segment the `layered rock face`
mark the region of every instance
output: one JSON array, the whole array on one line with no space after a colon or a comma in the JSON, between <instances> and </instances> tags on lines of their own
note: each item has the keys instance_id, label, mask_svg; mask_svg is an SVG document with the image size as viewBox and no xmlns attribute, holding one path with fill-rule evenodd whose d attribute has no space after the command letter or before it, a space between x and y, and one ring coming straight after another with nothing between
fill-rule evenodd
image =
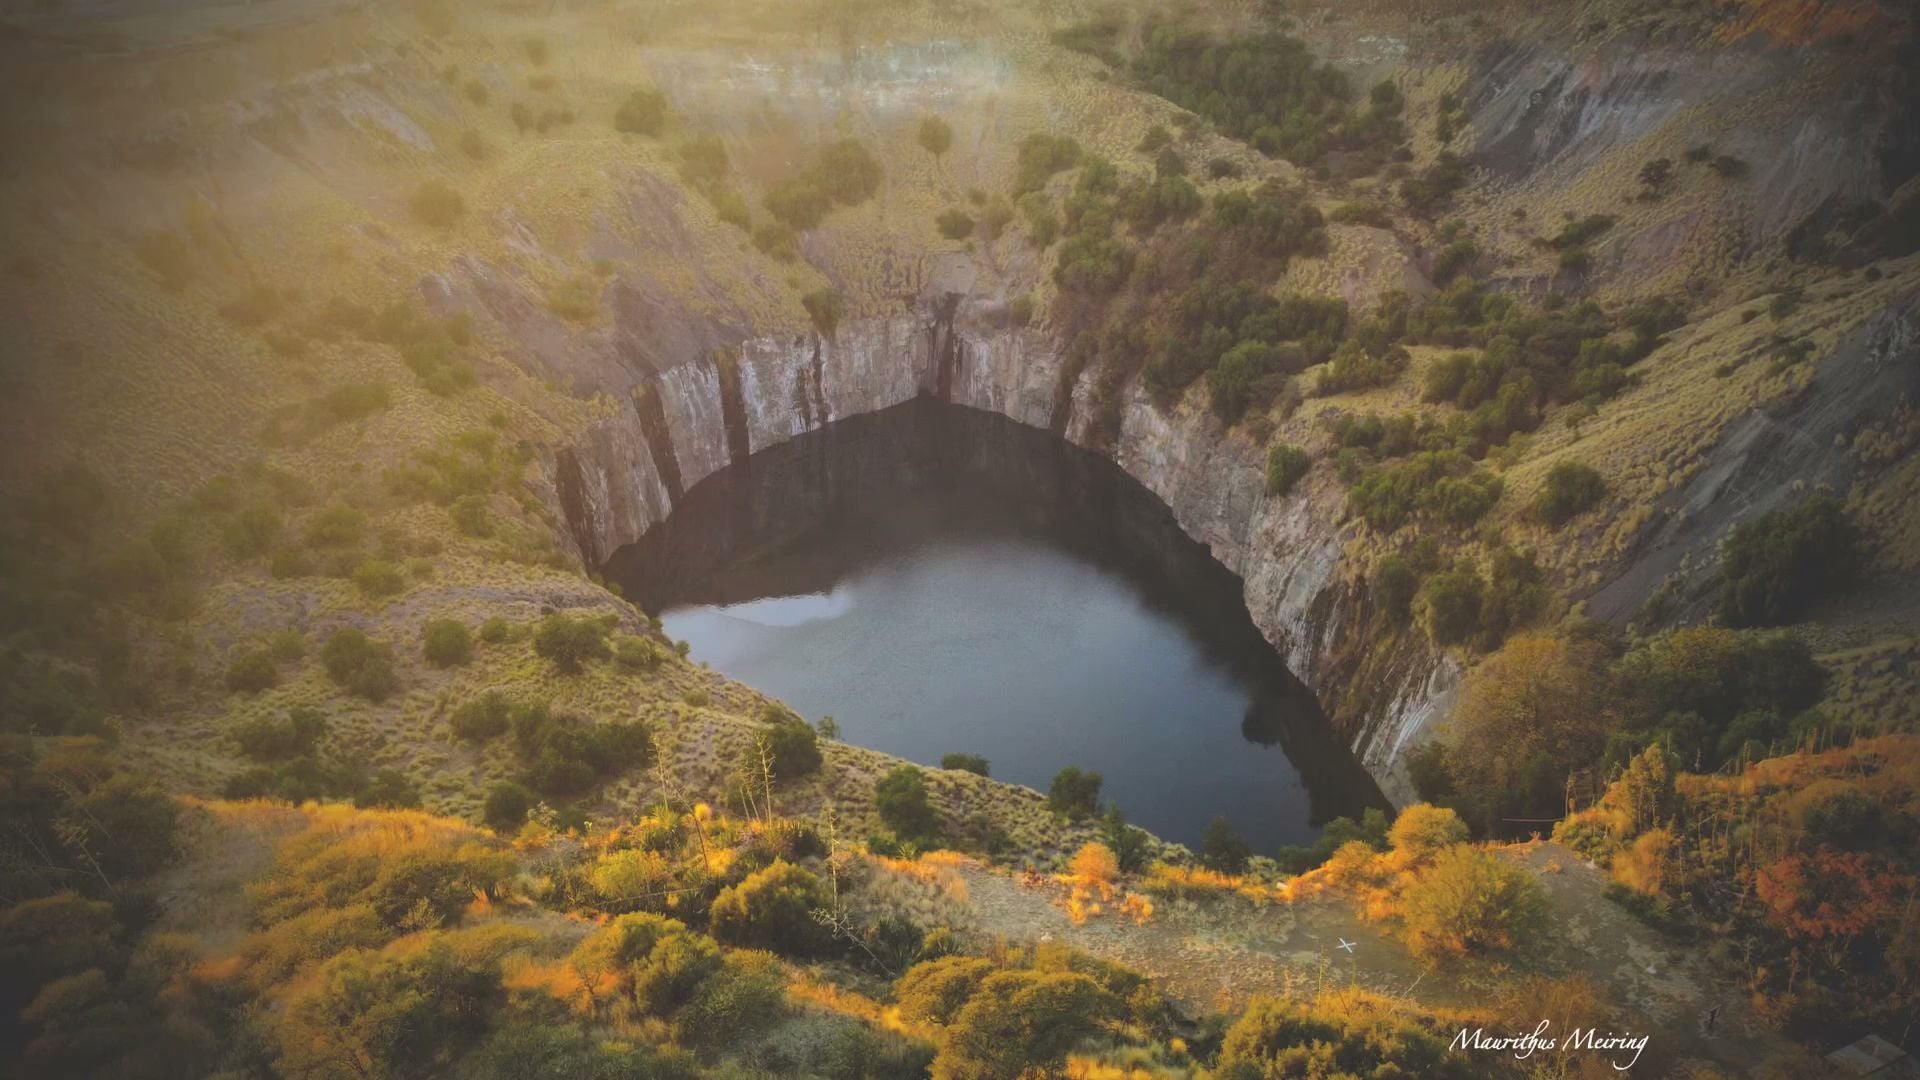
<instances>
[{"instance_id":1,"label":"layered rock face","mask_svg":"<svg viewBox=\"0 0 1920 1080\"><path fill-rule=\"evenodd\" d=\"M988 304L949 294L922 304L914 314L849 323L832 335L750 340L659 373L634 387L630 406L598 424L553 461L555 486L582 558L596 565L664 519L685 491L728 464L826 424L928 395L1046 429L1107 455L1170 507L1183 529L1244 581L1244 596L1255 623L1330 711L1349 717L1340 730L1391 798L1411 797L1395 766L1399 755L1443 709L1458 676L1458 666L1436 653L1395 658L1396 686L1374 688L1363 711L1341 710L1344 678L1366 595L1339 572L1346 533L1337 499L1304 491L1280 499L1267 495L1259 450L1230 436L1203 410L1163 412L1137 391L1129 391L1115 445L1101 448L1090 443L1083 399L1054 405L1062 367L1060 348L1044 333L995 325Z\"/></svg>"},{"instance_id":2,"label":"layered rock face","mask_svg":"<svg viewBox=\"0 0 1920 1080\"><path fill-rule=\"evenodd\" d=\"M1005 303L1045 273L1029 254L1004 255L1008 265L948 252L922 256L909 311L842 324L835 333L756 338L741 319L695 317L636 284L634 304L613 303L615 329L590 341L530 331L537 313L502 309L512 286L489 288L484 267L466 266L479 303L501 322L549 376L616 398L615 411L552 460L554 486L583 559L596 565L664 519L685 492L720 468L808 430L924 395L1000 414L1105 454L1168 505L1183 528L1243 581L1247 609L1392 799L1412 798L1399 762L1446 715L1462 666L1416 634L1383 636L1359 567L1341 488L1325 477L1279 499L1265 493L1263 451L1198 408L1162 409L1132 386L1096 434L1093 379L1063 375L1063 343L1043 331L1008 326ZM1901 76L1850 68L1845 50L1791 49L1757 38L1732 45L1650 29L1598 30L1550 21L1469 46L1440 29L1382 30L1362 20L1305 18L1301 33L1360 85L1390 77L1448 92L1463 108L1464 131L1451 147L1474 165L1483 237L1493 251L1530 252L1538 238L1515 208L1537 212L1545 228L1597 207L1637 207L1595 250L1593 280L1570 283L1513 268L1496 284L1522 294L1617 284L1613 298L1681 290L1866 196L1884 195L1920 161L1920 126L1900 101ZM1599 616L1623 622L1683 563L1708 564L1726 526L1811 480L1843 484L1851 474L1832 437L1871 414L1866 397L1896 400L1909 370L1896 362L1821 416L1826 449L1811 457L1768 450L1781 424L1757 413L1719 443L1714 465L1663 500L1662 517L1681 519L1610 559L1601 586L1584 590ZM803 127L815 121L815 98L882 123L909 123L922 107L996 133L1013 68L989 63L981 80L959 80L942 64L910 63L885 94L847 95L847 87L877 86L857 69L834 81L793 60L779 107ZM1686 194L1627 204L1641 163L1662 156L1677 160L1701 146L1751 172L1720 183L1693 176ZM685 100L703 102L719 131L741 125L710 89L712 57L675 66L665 81ZM1820 370L1821 385L1859 386L1860 357L1889 351L1871 341L1844 341ZM1765 481L1769 495L1692 514L1735 476ZM634 207L639 226L658 227L675 198L656 184ZM835 281L864 273L821 248L807 257ZM1407 289L1426 292L1421 244L1412 242Z\"/></svg>"}]
</instances>

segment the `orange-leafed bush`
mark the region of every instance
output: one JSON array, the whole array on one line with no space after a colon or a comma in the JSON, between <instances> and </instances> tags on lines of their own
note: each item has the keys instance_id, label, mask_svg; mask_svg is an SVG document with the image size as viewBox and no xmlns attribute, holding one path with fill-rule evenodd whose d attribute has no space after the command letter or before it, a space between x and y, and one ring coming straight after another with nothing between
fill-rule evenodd
<instances>
[{"instance_id":1,"label":"orange-leafed bush","mask_svg":"<svg viewBox=\"0 0 1920 1080\"><path fill-rule=\"evenodd\" d=\"M1847 941L1898 915L1898 902L1916 890L1914 877L1901 873L1876 856L1821 847L1810 855L1790 854L1757 871L1755 889L1776 923L1791 935L1806 939Z\"/></svg>"},{"instance_id":2,"label":"orange-leafed bush","mask_svg":"<svg viewBox=\"0 0 1920 1080\"><path fill-rule=\"evenodd\" d=\"M1660 896L1666 887L1676 852L1676 838L1670 830L1661 828L1644 833L1614 857L1611 866L1611 875L1614 881L1641 894L1652 897Z\"/></svg>"}]
</instances>

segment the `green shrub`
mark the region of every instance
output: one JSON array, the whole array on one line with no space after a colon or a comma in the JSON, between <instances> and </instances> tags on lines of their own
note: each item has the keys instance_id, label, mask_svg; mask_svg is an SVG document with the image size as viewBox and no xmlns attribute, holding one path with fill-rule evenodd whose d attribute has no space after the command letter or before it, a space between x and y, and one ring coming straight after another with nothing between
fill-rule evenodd
<instances>
[{"instance_id":1,"label":"green shrub","mask_svg":"<svg viewBox=\"0 0 1920 1080\"><path fill-rule=\"evenodd\" d=\"M801 174L783 180L772 188L763 199L763 206L776 220L794 230L805 231L817 227L832 207L832 199L811 174Z\"/></svg>"},{"instance_id":2,"label":"green shrub","mask_svg":"<svg viewBox=\"0 0 1920 1080\"><path fill-rule=\"evenodd\" d=\"M839 293L831 288L823 288L808 292L801 297L801 302L817 330L822 334L829 337L833 336L844 313L844 303Z\"/></svg>"},{"instance_id":3,"label":"green shrub","mask_svg":"<svg viewBox=\"0 0 1920 1080\"><path fill-rule=\"evenodd\" d=\"M616 130L625 134L638 134L651 137L658 136L664 127L668 106L665 94L656 89L633 90L615 111L614 124Z\"/></svg>"},{"instance_id":4,"label":"green shrub","mask_svg":"<svg viewBox=\"0 0 1920 1080\"><path fill-rule=\"evenodd\" d=\"M879 189L883 176L881 164L859 140L848 138L827 145L821 152L813 172L838 205L852 206L871 198Z\"/></svg>"},{"instance_id":5,"label":"green shrub","mask_svg":"<svg viewBox=\"0 0 1920 1080\"><path fill-rule=\"evenodd\" d=\"M917 129L917 140L922 148L937 159L942 157L950 149L953 139L953 132L951 126L938 116L929 115L922 119Z\"/></svg>"},{"instance_id":6,"label":"green shrub","mask_svg":"<svg viewBox=\"0 0 1920 1080\"><path fill-rule=\"evenodd\" d=\"M799 256L794 229L784 222L774 222L760 226L753 231L752 238L755 248L780 262L792 262Z\"/></svg>"},{"instance_id":7,"label":"green shrub","mask_svg":"<svg viewBox=\"0 0 1920 1080\"><path fill-rule=\"evenodd\" d=\"M383 560L368 559L361 562L352 572L352 581L362 595L371 599L380 599L395 596L406 589L406 576L399 567Z\"/></svg>"},{"instance_id":8,"label":"green shrub","mask_svg":"<svg viewBox=\"0 0 1920 1080\"><path fill-rule=\"evenodd\" d=\"M503 781L492 786L485 800L483 811L483 820L489 827L502 832L510 832L518 830L537 801L533 792L518 783Z\"/></svg>"},{"instance_id":9,"label":"green shrub","mask_svg":"<svg viewBox=\"0 0 1920 1080\"><path fill-rule=\"evenodd\" d=\"M1764 718L1780 726L1815 706L1826 693L1827 673L1804 640L1789 632L1738 631L1719 627L1693 626L1658 634L1635 647L1621 660L1620 673L1637 712L1647 725L1630 749L1655 741L1667 743L1692 770L1712 771L1742 748L1755 722ZM1784 730L1763 735L1763 741L1785 734Z\"/></svg>"},{"instance_id":10,"label":"green shrub","mask_svg":"<svg viewBox=\"0 0 1920 1080\"><path fill-rule=\"evenodd\" d=\"M1043 250L1050 246L1060 235L1061 223L1052 203L1044 191L1035 191L1020 197L1017 202L1018 209L1025 223L1030 242L1035 249Z\"/></svg>"},{"instance_id":11,"label":"green shrub","mask_svg":"<svg viewBox=\"0 0 1920 1080\"><path fill-rule=\"evenodd\" d=\"M760 765L760 751L764 749L768 766L776 780L791 780L818 771L824 759L818 747L818 731L796 717L784 716L779 720L767 724L757 733L754 744L746 750L748 767L757 771Z\"/></svg>"},{"instance_id":12,"label":"green shrub","mask_svg":"<svg viewBox=\"0 0 1920 1080\"><path fill-rule=\"evenodd\" d=\"M1337 1062L1342 1075L1377 1077L1420 1077L1435 1080L1462 1080L1478 1073L1450 1054L1446 1040L1396 1012L1359 1002L1334 1009L1307 1001L1286 1000L1257 996L1227 1030L1221 1046L1217 1075L1223 1080L1264 1080L1271 1077L1323 1074L1311 1062Z\"/></svg>"},{"instance_id":13,"label":"green shrub","mask_svg":"<svg viewBox=\"0 0 1920 1080\"><path fill-rule=\"evenodd\" d=\"M829 931L813 918L813 912L827 909L831 901L824 886L814 874L780 859L719 894L710 911L710 927L714 938L732 946L766 949L798 956L820 956L832 951L833 939Z\"/></svg>"},{"instance_id":14,"label":"green shrub","mask_svg":"<svg viewBox=\"0 0 1920 1080\"><path fill-rule=\"evenodd\" d=\"M478 632L478 637L483 643L492 644L500 644L508 640L511 635L511 625L501 616L492 616L483 621Z\"/></svg>"},{"instance_id":15,"label":"green shrub","mask_svg":"<svg viewBox=\"0 0 1920 1080\"><path fill-rule=\"evenodd\" d=\"M465 213L466 207L463 197L443 180L433 179L424 182L417 187L409 200L409 207L416 219L429 226L440 229L448 229L457 223Z\"/></svg>"},{"instance_id":16,"label":"green shrub","mask_svg":"<svg viewBox=\"0 0 1920 1080\"><path fill-rule=\"evenodd\" d=\"M465 623L454 619L443 618L431 620L426 626L423 633L423 655L429 664L442 668L464 665L471 659L473 648L472 635Z\"/></svg>"},{"instance_id":17,"label":"green shrub","mask_svg":"<svg viewBox=\"0 0 1920 1080\"><path fill-rule=\"evenodd\" d=\"M316 513L308 524L304 534L307 545L322 548L343 548L356 546L361 542L366 526L365 513L351 507L336 504L325 508Z\"/></svg>"},{"instance_id":18,"label":"green shrub","mask_svg":"<svg viewBox=\"0 0 1920 1080\"><path fill-rule=\"evenodd\" d=\"M1069 766L1059 771L1051 782L1048 798L1049 809L1075 819L1088 817L1096 813L1103 778L1100 773Z\"/></svg>"},{"instance_id":19,"label":"green shrub","mask_svg":"<svg viewBox=\"0 0 1920 1080\"><path fill-rule=\"evenodd\" d=\"M270 763L311 755L328 732L326 720L318 710L308 706L299 706L290 710L284 718L258 718L237 723L229 733L242 754L257 762Z\"/></svg>"},{"instance_id":20,"label":"green shrub","mask_svg":"<svg viewBox=\"0 0 1920 1080\"><path fill-rule=\"evenodd\" d=\"M266 648L268 652L277 663L297 663L306 656L306 641L303 633L294 629L286 629L270 635Z\"/></svg>"},{"instance_id":21,"label":"green shrub","mask_svg":"<svg viewBox=\"0 0 1920 1080\"><path fill-rule=\"evenodd\" d=\"M1034 133L1023 138L1016 148L1016 174L1012 192L1016 198L1044 188L1053 175L1074 167L1081 161L1081 149L1078 143L1070 137Z\"/></svg>"},{"instance_id":22,"label":"green shrub","mask_svg":"<svg viewBox=\"0 0 1920 1080\"><path fill-rule=\"evenodd\" d=\"M942 212L936 216L936 224L941 235L947 239L957 241L964 240L971 236L975 227L974 219L962 210L951 208Z\"/></svg>"},{"instance_id":23,"label":"green shrub","mask_svg":"<svg viewBox=\"0 0 1920 1080\"><path fill-rule=\"evenodd\" d=\"M1403 624L1410 616L1412 601L1420 588L1420 574L1407 559L1399 555L1386 555L1375 565L1373 576L1374 594L1381 610L1394 625Z\"/></svg>"},{"instance_id":24,"label":"green shrub","mask_svg":"<svg viewBox=\"0 0 1920 1080\"><path fill-rule=\"evenodd\" d=\"M1266 471L1266 487L1269 494L1280 497L1289 495L1297 483L1310 470L1312 458L1303 449L1288 443L1276 443L1269 447Z\"/></svg>"},{"instance_id":25,"label":"green shrub","mask_svg":"<svg viewBox=\"0 0 1920 1080\"><path fill-rule=\"evenodd\" d=\"M230 662L224 679L229 690L244 693L257 693L275 686L280 678L273 656L265 650L256 648L243 651Z\"/></svg>"},{"instance_id":26,"label":"green shrub","mask_svg":"<svg viewBox=\"0 0 1920 1080\"><path fill-rule=\"evenodd\" d=\"M574 716L552 714L543 703L514 707L510 719L519 753L526 764L525 783L544 794L560 798L584 793L603 777L611 776L624 769L647 764L652 758L652 735L648 727L639 721L615 721L596 723Z\"/></svg>"},{"instance_id":27,"label":"green shrub","mask_svg":"<svg viewBox=\"0 0 1920 1080\"><path fill-rule=\"evenodd\" d=\"M1153 30L1132 68L1147 89L1203 116L1232 137L1249 142L1263 154L1282 157L1303 167L1316 164L1330 147L1332 128L1347 127L1354 146L1390 145L1404 140L1394 101L1382 100L1369 110L1346 117L1347 78L1330 66L1316 65L1313 54L1300 39L1271 31L1222 40L1168 23Z\"/></svg>"},{"instance_id":28,"label":"green shrub","mask_svg":"<svg viewBox=\"0 0 1920 1080\"><path fill-rule=\"evenodd\" d=\"M1285 262L1293 257L1326 254L1328 242L1324 219L1304 188L1269 180L1252 191L1239 190L1224 192L1214 198L1214 222L1238 241L1246 242L1256 254Z\"/></svg>"},{"instance_id":29,"label":"green shrub","mask_svg":"<svg viewBox=\"0 0 1920 1080\"><path fill-rule=\"evenodd\" d=\"M1858 574L1861 559L1859 531L1839 498L1821 493L1740 524L1730 532L1722 547L1722 586L1719 610L1725 624L1736 627L1781 625L1798 619L1819 600L1852 584Z\"/></svg>"},{"instance_id":30,"label":"green shrub","mask_svg":"<svg viewBox=\"0 0 1920 1080\"><path fill-rule=\"evenodd\" d=\"M682 1039L691 1045L713 1048L735 1047L777 1023L786 1008L786 976L776 959L763 953L741 952L727 955L721 971L704 981L690 1002L681 1011L677 1022Z\"/></svg>"},{"instance_id":31,"label":"green shrub","mask_svg":"<svg viewBox=\"0 0 1920 1080\"><path fill-rule=\"evenodd\" d=\"M555 613L544 618L534 634L534 648L537 655L552 662L559 671L569 674L578 674L588 661L606 658L609 654L606 626L599 620L590 618L577 618Z\"/></svg>"},{"instance_id":32,"label":"green shrub","mask_svg":"<svg viewBox=\"0 0 1920 1080\"><path fill-rule=\"evenodd\" d=\"M583 939L569 957L569 966L594 982L611 982L616 992L628 995L644 1015L666 1016L688 1003L706 981L723 970L722 955L711 939L694 933L679 921L650 913L631 913L618 916Z\"/></svg>"},{"instance_id":33,"label":"green shrub","mask_svg":"<svg viewBox=\"0 0 1920 1080\"><path fill-rule=\"evenodd\" d=\"M1206 374L1211 408L1226 425L1237 423L1254 401L1258 390L1269 378L1299 370L1304 364L1301 350L1291 345L1250 340L1240 342L1224 352Z\"/></svg>"},{"instance_id":34,"label":"green shrub","mask_svg":"<svg viewBox=\"0 0 1920 1080\"><path fill-rule=\"evenodd\" d=\"M473 538L488 538L494 533L494 525L488 500L484 495L474 494L457 497L449 507L449 515L462 534Z\"/></svg>"},{"instance_id":35,"label":"green shrub","mask_svg":"<svg viewBox=\"0 0 1920 1080\"><path fill-rule=\"evenodd\" d=\"M322 649L321 660L331 680L351 693L376 701L382 701L398 687L398 679L394 672L391 648L386 643L371 639L358 629L345 628L332 632Z\"/></svg>"},{"instance_id":36,"label":"green shrub","mask_svg":"<svg viewBox=\"0 0 1920 1080\"><path fill-rule=\"evenodd\" d=\"M1121 1004L1092 978L1076 972L1023 970L995 972L982 980L965 1005L952 1018L934 1063L932 1076L978 1078L1057 1074L1069 1052L1121 1012Z\"/></svg>"},{"instance_id":37,"label":"green shrub","mask_svg":"<svg viewBox=\"0 0 1920 1080\"><path fill-rule=\"evenodd\" d=\"M1315 393L1322 396L1369 389L1392 384L1411 362L1410 354L1403 348L1396 346L1375 352L1367 350L1358 340L1350 340L1337 349L1328 368L1322 372L1315 386Z\"/></svg>"},{"instance_id":38,"label":"green shrub","mask_svg":"<svg viewBox=\"0 0 1920 1080\"><path fill-rule=\"evenodd\" d=\"M620 635L614 640L612 650L615 664L624 671L639 673L657 669L661 661L659 650L653 641L639 635Z\"/></svg>"},{"instance_id":39,"label":"green shrub","mask_svg":"<svg viewBox=\"0 0 1920 1080\"><path fill-rule=\"evenodd\" d=\"M1539 611L1546 597L1542 573L1529 555L1501 547L1493 553L1486 589L1483 594L1479 622L1482 645L1495 645L1510 632L1530 622Z\"/></svg>"},{"instance_id":40,"label":"green shrub","mask_svg":"<svg viewBox=\"0 0 1920 1080\"><path fill-rule=\"evenodd\" d=\"M510 708L506 696L498 690L490 690L464 703L454 710L450 719L450 727L455 737L474 742L483 742L506 732L509 726Z\"/></svg>"},{"instance_id":41,"label":"green shrub","mask_svg":"<svg viewBox=\"0 0 1920 1080\"><path fill-rule=\"evenodd\" d=\"M1418 594L1420 622L1435 644L1448 645L1467 641L1479 627L1485 582L1472 567L1462 567L1432 575Z\"/></svg>"},{"instance_id":42,"label":"green shrub","mask_svg":"<svg viewBox=\"0 0 1920 1080\"><path fill-rule=\"evenodd\" d=\"M280 537L284 525L279 507L269 501L255 501L241 508L221 524L222 539L228 552L236 558L250 558L265 554L271 550Z\"/></svg>"},{"instance_id":43,"label":"green shrub","mask_svg":"<svg viewBox=\"0 0 1920 1080\"><path fill-rule=\"evenodd\" d=\"M844 139L823 148L814 166L805 172L786 178L772 188L763 201L771 216L792 229L804 231L815 227L834 206L852 206L864 201L877 192L883 175L880 164L858 140Z\"/></svg>"},{"instance_id":44,"label":"green shrub","mask_svg":"<svg viewBox=\"0 0 1920 1080\"><path fill-rule=\"evenodd\" d=\"M1533 505L1534 515L1546 524L1557 527L1597 505L1606 496L1606 485L1600 474L1589 466L1573 462L1559 462L1549 470L1542 490Z\"/></svg>"},{"instance_id":45,"label":"green shrub","mask_svg":"<svg viewBox=\"0 0 1920 1080\"><path fill-rule=\"evenodd\" d=\"M911 765L900 765L891 770L877 785L875 791L875 807L882 821L902 840L920 840L933 837L939 831L939 817L928 796L922 771Z\"/></svg>"},{"instance_id":46,"label":"green shrub","mask_svg":"<svg viewBox=\"0 0 1920 1080\"><path fill-rule=\"evenodd\" d=\"M970 772L983 777L990 776L990 763L984 756L965 753L950 753L943 756L940 764L942 769Z\"/></svg>"},{"instance_id":47,"label":"green shrub","mask_svg":"<svg viewBox=\"0 0 1920 1080\"><path fill-rule=\"evenodd\" d=\"M391 405L391 394L387 386L381 383L346 383L331 388L312 404L313 415L317 420L316 427L352 422L385 410Z\"/></svg>"},{"instance_id":48,"label":"green shrub","mask_svg":"<svg viewBox=\"0 0 1920 1080\"><path fill-rule=\"evenodd\" d=\"M1103 841L1113 854L1120 870L1127 873L1135 873L1144 868L1149 852L1149 836L1145 831L1127 823L1124 813L1118 805L1110 804L1102 817L1101 827Z\"/></svg>"},{"instance_id":49,"label":"green shrub","mask_svg":"<svg viewBox=\"0 0 1920 1080\"><path fill-rule=\"evenodd\" d=\"M418 787L410 777L400 770L388 768L379 770L353 796L353 806L364 809L417 809L422 805Z\"/></svg>"},{"instance_id":50,"label":"green shrub","mask_svg":"<svg viewBox=\"0 0 1920 1080\"><path fill-rule=\"evenodd\" d=\"M989 960L973 956L951 955L917 964L910 968L894 983L893 992L895 1002L903 1018L913 1023L930 1023L943 1025L949 1023L986 978L996 970Z\"/></svg>"},{"instance_id":51,"label":"green shrub","mask_svg":"<svg viewBox=\"0 0 1920 1080\"><path fill-rule=\"evenodd\" d=\"M1473 467L1471 460L1456 451L1429 451L1367 469L1349 491L1348 504L1375 530L1392 533L1404 525L1416 512L1423 512L1454 526L1470 525L1490 510L1499 498L1503 487L1498 477Z\"/></svg>"},{"instance_id":52,"label":"green shrub","mask_svg":"<svg viewBox=\"0 0 1920 1080\"><path fill-rule=\"evenodd\" d=\"M1237 834L1225 817L1215 817L1210 822L1204 834L1200 859L1203 865L1212 870L1226 874L1239 874L1244 872L1251 855L1251 851L1244 839Z\"/></svg>"},{"instance_id":53,"label":"green shrub","mask_svg":"<svg viewBox=\"0 0 1920 1080\"><path fill-rule=\"evenodd\" d=\"M690 139L679 147L680 174L689 184L703 191L711 191L726 181L730 171L729 157L723 143L717 135L703 134Z\"/></svg>"}]
</instances>

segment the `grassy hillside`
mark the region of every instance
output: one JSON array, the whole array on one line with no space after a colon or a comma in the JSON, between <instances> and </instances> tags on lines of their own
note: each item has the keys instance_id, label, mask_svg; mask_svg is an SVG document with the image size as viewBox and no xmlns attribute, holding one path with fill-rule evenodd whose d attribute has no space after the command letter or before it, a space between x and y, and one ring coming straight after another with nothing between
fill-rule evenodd
<instances>
[{"instance_id":1,"label":"grassy hillside","mask_svg":"<svg viewBox=\"0 0 1920 1080\"><path fill-rule=\"evenodd\" d=\"M1911 17L1889 4L1607 0L1576 19L1500 2L1268 7L813 2L144 5L7 15L0 41L0 722L9 744L9 950L34 976L6 1006L42 1068L164 1076L175 1062L225 1075L1005 1075L1071 1059L1080 1076L1287 1075L1319 1039L1351 1069L1439 1075L1434 1042L1470 1023L1519 1023L1550 979L1571 1012L1660 1025L1662 1067L1710 1057L1732 1070L1892 1025L1910 997L1919 470L1910 400L1919 257L1912 197L1873 149L1910 137L1877 109ZM1269 493L1301 495L1342 547L1338 577L1360 597L1338 659L1357 713L1410 651L1451 654L1471 671L1452 725L1420 753L1421 796L1459 808L1439 843L1389 840L1383 820L1274 860L1168 848L1123 823L1070 817L1038 794L951 769L896 777L896 762L687 660L653 620L584 567L560 509L556 459L659 373L750 338L797 337L912 309L958 279L995 320L1026 323L1058 349L1092 444L1112 445L1127 407L1271 461ZM1449 871L1534 898L1548 925L1625 925L1745 947L1654 991L1597 967L1591 951L1533 952L1537 924L1481 938L1422 919L1440 852ZM682 921L665 998L619 965L584 968L621 917L648 911ZM1365 934L1407 979L1472 958L1415 993L1382 981L1334 991L1321 935ZM805 865L777 931L726 926L723 895L777 860ZM1807 917L1806 866L1844 865L1871 895L1872 918L1836 931ZM1691 1030L1693 1007L1736 984L1743 1049ZM1620 807L1641 770L1691 773L1659 815ZM1578 811L1548 845L1453 847ZM1190 974L1228 956L1243 967L1215 1002ZM452 1002L385 1021L343 1000ZM1257 92L1215 79L1225 56L1258 71ZM883 811L880 790L923 789L926 808ZM1008 1034L997 1015L1064 1017Z\"/></svg>"}]
</instances>

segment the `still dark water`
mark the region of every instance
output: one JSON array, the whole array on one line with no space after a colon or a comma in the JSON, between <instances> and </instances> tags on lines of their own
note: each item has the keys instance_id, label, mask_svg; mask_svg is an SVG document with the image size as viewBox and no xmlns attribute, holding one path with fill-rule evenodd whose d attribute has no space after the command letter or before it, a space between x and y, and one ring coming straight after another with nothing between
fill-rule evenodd
<instances>
[{"instance_id":1,"label":"still dark water","mask_svg":"<svg viewBox=\"0 0 1920 1080\"><path fill-rule=\"evenodd\" d=\"M1258 851L1310 840L1325 819L1383 803L1376 788L1252 624L1235 578L1181 531L1166 508L1111 462L999 416L924 399L834 425L759 454L696 485L666 523L614 556L607 573L713 668L786 702L809 719L835 716L845 740L933 766L949 751L987 756L993 776L1045 790L1055 772L1070 764L1104 774L1103 798L1120 804L1131 820L1170 840L1196 845L1210 818L1225 815Z\"/></svg>"}]
</instances>

